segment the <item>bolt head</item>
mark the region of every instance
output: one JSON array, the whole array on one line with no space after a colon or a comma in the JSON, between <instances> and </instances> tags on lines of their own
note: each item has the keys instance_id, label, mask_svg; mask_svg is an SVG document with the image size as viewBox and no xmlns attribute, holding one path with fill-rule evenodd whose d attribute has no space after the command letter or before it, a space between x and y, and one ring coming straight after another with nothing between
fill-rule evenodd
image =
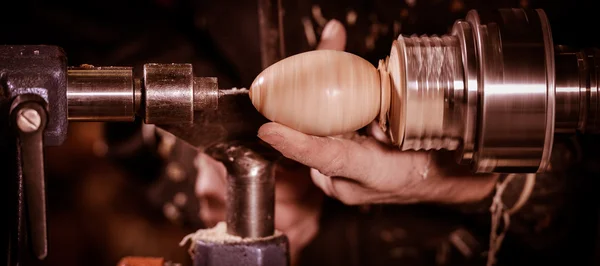
<instances>
[{"instance_id":1,"label":"bolt head","mask_svg":"<svg viewBox=\"0 0 600 266\"><path fill-rule=\"evenodd\" d=\"M28 108L24 108L18 112L16 122L19 129L24 132L28 133L33 132L39 129L41 124L41 117L38 111L33 109Z\"/></svg>"}]
</instances>

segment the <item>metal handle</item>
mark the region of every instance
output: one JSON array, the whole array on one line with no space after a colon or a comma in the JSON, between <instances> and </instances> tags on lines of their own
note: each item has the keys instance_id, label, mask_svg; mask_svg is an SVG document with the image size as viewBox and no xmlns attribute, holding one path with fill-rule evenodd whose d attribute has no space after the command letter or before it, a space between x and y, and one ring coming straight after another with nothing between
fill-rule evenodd
<instances>
[{"instance_id":1,"label":"metal handle","mask_svg":"<svg viewBox=\"0 0 600 266\"><path fill-rule=\"evenodd\" d=\"M24 186L24 190L28 220L28 229L32 250L35 256L39 259L44 259L47 255L47 234L46 211L45 183L44 170L43 145L43 135L47 122L47 114L45 101L36 95L21 95L16 98L12 106L11 113L18 138L18 146L20 157L20 171Z\"/></svg>"}]
</instances>

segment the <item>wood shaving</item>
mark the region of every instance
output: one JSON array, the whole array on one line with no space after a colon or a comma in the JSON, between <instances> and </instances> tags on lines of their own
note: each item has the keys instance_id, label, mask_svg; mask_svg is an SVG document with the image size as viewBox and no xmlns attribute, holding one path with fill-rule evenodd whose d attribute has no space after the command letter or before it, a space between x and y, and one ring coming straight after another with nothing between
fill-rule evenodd
<instances>
[{"instance_id":1,"label":"wood shaving","mask_svg":"<svg viewBox=\"0 0 600 266\"><path fill-rule=\"evenodd\" d=\"M496 192L493 198L493 202L490 208L491 216L491 225L489 245L489 249L487 253L487 261L486 266L492 266L496 264L496 255L499 251L505 236L509 229L511 216L522 208L528 200L532 193L535 184L536 174L525 174L526 183L521 193L519 200L510 208L503 203L502 196L507 186L513 179L517 177L517 174L508 174L506 179L496 185Z\"/></svg>"},{"instance_id":2,"label":"wood shaving","mask_svg":"<svg viewBox=\"0 0 600 266\"><path fill-rule=\"evenodd\" d=\"M225 221L220 221L215 227L207 229L201 229L184 237L179 244L181 246L185 246L191 239L191 244L189 250L192 254L197 242L212 243L220 244L231 243L247 243L257 241L262 241L277 237L281 235L282 233L276 230L274 234L270 236L262 238L243 238L238 236L232 235L227 233L227 225Z\"/></svg>"}]
</instances>

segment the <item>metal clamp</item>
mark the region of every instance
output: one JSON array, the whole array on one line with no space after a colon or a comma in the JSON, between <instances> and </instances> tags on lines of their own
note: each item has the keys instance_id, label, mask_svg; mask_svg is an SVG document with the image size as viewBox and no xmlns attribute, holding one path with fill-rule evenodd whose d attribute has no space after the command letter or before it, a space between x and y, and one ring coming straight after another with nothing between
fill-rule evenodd
<instances>
[{"instance_id":1,"label":"metal clamp","mask_svg":"<svg viewBox=\"0 0 600 266\"><path fill-rule=\"evenodd\" d=\"M17 135L18 140L17 151L20 161L18 165L19 183L23 184L23 190L25 203L18 200L19 204L18 209L27 209L27 226L34 255L39 259L44 259L47 255L47 245L46 201L45 190L44 161L43 151L44 147L43 140L43 136L48 120L46 103L40 96L33 94L24 94L16 97L13 102L10 111L12 123Z\"/></svg>"}]
</instances>

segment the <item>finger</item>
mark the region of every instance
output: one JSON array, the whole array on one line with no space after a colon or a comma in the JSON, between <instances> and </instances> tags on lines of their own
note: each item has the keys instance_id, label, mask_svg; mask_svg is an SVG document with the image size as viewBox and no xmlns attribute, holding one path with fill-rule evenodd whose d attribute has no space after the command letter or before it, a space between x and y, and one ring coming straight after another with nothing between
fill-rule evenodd
<instances>
[{"instance_id":1,"label":"finger","mask_svg":"<svg viewBox=\"0 0 600 266\"><path fill-rule=\"evenodd\" d=\"M320 172L316 169L312 168L310 170L310 175L312 180L314 184L322 190L327 196L331 197L335 197L332 192L331 177L325 175Z\"/></svg>"},{"instance_id":2,"label":"finger","mask_svg":"<svg viewBox=\"0 0 600 266\"><path fill-rule=\"evenodd\" d=\"M267 123L260 128L258 134L259 138L268 143L280 152L286 157L313 168L317 169L326 175L333 176L352 176L360 177L364 176L368 173L366 165L370 165L371 158L367 155L371 153L359 144L349 140L339 138L310 136L276 123Z\"/></svg>"},{"instance_id":3,"label":"finger","mask_svg":"<svg viewBox=\"0 0 600 266\"><path fill-rule=\"evenodd\" d=\"M340 21L336 20L330 20L326 25L323 30L323 31L319 45L317 46L317 50L337 50L341 51L345 50L346 40L347 36L346 35L346 31L343 25Z\"/></svg>"},{"instance_id":4,"label":"finger","mask_svg":"<svg viewBox=\"0 0 600 266\"><path fill-rule=\"evenodd\" d=\"M380 192L366 187L351 179L340 177L331 177L324 175L315 169L311 169L311 178L316 185L323 190L326 195L339 200L346 205L354 205L366 203L377 203L381 201L380 199L384 198L386 193Z\"/></svg>"}]
</instances>

